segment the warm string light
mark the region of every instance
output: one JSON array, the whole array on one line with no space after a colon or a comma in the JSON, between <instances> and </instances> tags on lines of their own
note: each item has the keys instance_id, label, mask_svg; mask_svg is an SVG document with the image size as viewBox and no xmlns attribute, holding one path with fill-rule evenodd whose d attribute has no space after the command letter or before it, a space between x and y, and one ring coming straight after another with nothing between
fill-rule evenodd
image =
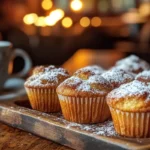
<instances>
[{"instance_id":1,"label":"warm string light","mask_svg":"<svg viewBox=\"0 0 150 150\"><path fill-rule=\"evenodd\" d=\"M90 19L87 17L82 17L80 20L80 25L83 27L88 27L90 24Z\"/></svg>"},{"instance_id":2,"label":"warm string light","mask_svg":"<svg viewBox=\"0 0 150 150\"><path fill-rule=\"evenodd\" d=\"M53 11L48 15L54 20L59 20L63 18L65 13L64 12L62 9L57 9Z\"/></svg>"},{"instance_id":3,"label":"warm string light","mask_svg":"<svg viewBox=\"0 0 150 150\"><path fill-rule=\"evenodd\" d=\"M41 4L41 5L44 10L48 10L52 8L53 4L54 3L50 0L43 0Z\"/></svg>"},{"instance_id":4,"label":"warm string light","mask_svg":"<svg viewBox=\"0 0 150 150\"><path fill-rule=\"evenodd\" d=\"M73 22L71 18L69 17L65 17L62 21L62 26L65 28L70 28L72 26Z\"/></svg>"},{"instance_id":5,"label":"warm string light","mask_svg":"<svg viewBox=\"0 0 150 150\"><path fill-rule=\"evenodd\" d=\"M48 15L50 16L45 17L45 21L46 25L50 26L54 26L57 22L63 18L65 14L63 10L59 9L57 9L53 11Z\"/></svg>"},{"instance_id":6,"label":"warm string light","mask_svg":"<svg viewBox=\"0 0 150 150\"><path fill-rule=\"evenodd\" d=\"M94 27L99 27L100 26L102 21L101 20L99 17L93 17L91 20L91 25Z\"/></svg>"},{"instance_id":7,"label":"warm string light","mask_svg":"<svg viewBox=\"0 0 150 150\"><path fill-rule=\"evenodd\" d=\"M38 17L37 14L33 13L29 14L28 14L24 16L23 20L25 24L29 25L33 24L37 21Z\"/></svg>"},{"instance_id":8,"label":"warm string light","mask_svg":"<svg viewBox=\"0 0 150 150\"><path fill-rule=\"evenodd\" d=\"M83 5L82 1L78 0L72 0L72 2L70 4L71 9L74 11L78 11L82 9Z\"/></svg>"},{"instance_id":9,"label":"warm string light","mask_svg":"<svg viewBox=\"0 0 150 150\"><path fill-rule=\"evenodd\" d=\"M63 18L65 14L63 10L59 9L57 9L53 11L48 15L50 16L45 17L43 16L39 17L35 14L34 13L25 15L23 19L24 23L28 25L35 24L35 26L43 27L48 26L54 26L57 22Z\"/></svg>"},{"instance_id":10,"label":"warm string light","mask_svg":"<svg viewBox=\"0 0 150 150\"><path fill-rule=\"evenodd\" d=\"M63 18L65 14L63 10L61 9L56 9L56 10L49 12L51 13L47 16L44 16L38 17L37 14L33 13L25 15L23 19L24 23L29 25L34 24L35 26L44 27L48 26L52 26L56 25L57 22L62 19L61 23L64 28L70 28L72 26L73 22L71 18L69 17L67 17ZM82 17L79 22L82 27L86 27L90 26L97 27L101 25L101 19L98 17L93 17L90 21L90 18L86 17ZM72 10L77 11L81 10L83 6L83 4L81 0L72 0L70 4L70 8L71 6ZM41 4L42 8L45 10L49 10L53 5L53 4L52 0L43 0Z\"/></svg>"},{"instance_id":11,"label":"warm string light","mask_svg":"<svg viewBox=\"0 0 150 150\"><path fill-rule=\"evenodd\" d=\"M43 16L39 17L35 14L33 13L25 15L23 19L24 23L28 25L35 24L35 26L43 27L48 26L54 26L57 22L63 18L63 20L62 19L61 23L64 28L70 28L72 26L73 22L71 18L69 17L62 18L65 16L63 15L65 15L63 10L59 9L57 9L53 11L49 14L50 15L45 17ZM86 17L82 17L79 22L82 27L86 27L90 26L90 25L94 27L98 27L100 26L102 22L100 18L98 17L93 17L90 21L90 18Z\"/></svg>"},{"instance_id":12,"label":"warm string light","mask_svg":"<svg viewBox=\"0 0 150 150\"><path fill-rule=\"evenodd\" d=\"M45 27L46 25L45 21L45 17L41 16L42 17L38 17L37 22L36 20L35 25L41 27Z\"/></svg>"},{"instance_id":13,"label":"warm string light","mask_svg":"<svg viewBox=\"0 0 150 150\"><path fill-rule=\"evenodd\" d=\"M54 20L49 16L45 17L45 22L47 26L54 26L57 22Z\"/></svg>"},{"instance_id":14,"label":"warm string light","mask_svg":"<svg viewBox=\"0 0 150 150\"><path fill-rule=\"evenodd\" d=\"M102 22L100 18L98 17L93 17L90 21L90 18L86 17L82 17L80 20L80 25L83 27L89 27L90 25L94 27L99 27L100 26Z\"/></svg>"}]
</instances>

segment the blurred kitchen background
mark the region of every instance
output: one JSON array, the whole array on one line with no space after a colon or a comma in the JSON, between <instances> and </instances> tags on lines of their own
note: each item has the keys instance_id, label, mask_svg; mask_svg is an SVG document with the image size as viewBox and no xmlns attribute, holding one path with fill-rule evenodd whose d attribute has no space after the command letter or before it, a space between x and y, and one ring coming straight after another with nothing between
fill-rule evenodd
<instances>
[{"instance_id":1,"label":"blurred kitchen background","mask_svg":"<svg viewBox=\"0 0 150 150\"><path fill-rule=\"evenodd\" d=\"M74 62L79 64L87 61L83 56L88 55L89 56L94 54L90 52L93 50L95 57L97 54L101 55L101 60L108 62L116 56L114 54L125 53L119 57L130 54L136 54L150 62L150 0L0 0L0 40L7 40L12 42L15 48L22 48L28 53L31 58L34 65L49 64L62 65L74 55L79 57ZM16 58L14 72L19 70L23 65L23 60L20 58ZM73 65L74 61L67 61L70 63ZM86 51L85 49L92 49L91 51ZM79 49L84 49L80 51Z\"/></svg>"}]
</instances>

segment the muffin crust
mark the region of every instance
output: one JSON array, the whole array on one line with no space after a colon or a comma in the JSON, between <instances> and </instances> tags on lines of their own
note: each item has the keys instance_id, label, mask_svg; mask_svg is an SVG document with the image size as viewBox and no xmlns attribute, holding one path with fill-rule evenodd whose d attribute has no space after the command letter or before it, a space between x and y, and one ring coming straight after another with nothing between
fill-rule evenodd
<instances>
[{"instance_id":1,"label":"muffin crust","mask_svg":"<svg viewBox=\"0 0 150 150\"><path fill-rule=\"evenodd\" d=\"M146 70L150 69L150 64L145 61L141 59L137 56L135 55L131 55L123 59L116 62L115 67L123 70L131 72L135 74L137 74L145 70Z\"/></svg>"},{"instance_id":2,"label":"muffin crust","mask_svg":"<svg viewBox=\"0 0 150 150\"><path fill-rule=\"evenodd\" d=\"M73 76L67 79L59 85L57 89L57 93L61 95L74 96L78 96L82 97L89 96L96 96L94 97L101 96L105 96L112 88L108 81L106 80L101 76L93 72L89 71L84 71L80 70L80 71L75 72Z\"/></svg>"},{"instance_id":3,"label":"muffin crust","mask_svg":"<svg viewBox=\"0 0 150 150\"><path fill-rule=\"evenodd\" d=\"M65 69L61 68L56 68L55 66L51 65L47 67L42 66L36 67L33 72L33 75L27 79L26 83L25 81L25 85L26 87L39 88L51 88L56 87L63 81L69 77L69 74Z\"/></svg>"},{"instance_id":4,"label":"muffin crust","mask_svg":"<svg viewBox=\"0 0 150 150\"><path fill-rule=\"evenodd\" d=\"M118 87L122 84L124 84L130 82L134 80L134 76L132 74L120 69L115 68L110 70L109 70L103 73L102 76L103 77L111 84L113 88L117 88Z\"/></svg>"},{"instance_id":5,"label":"muffin crust","mask_svg":"<svg viewBox=\"0 0 150 150\"><path fill-rule=\"evenodd\" d=\"M115 89L108 94L107 97L107 102L109 106L115 109L116 109L127 112L150 112L150 89L146 84L141 82L137 80L135 80L131 82L120 86L119 88Z\"/></svg>"}]
</instances>

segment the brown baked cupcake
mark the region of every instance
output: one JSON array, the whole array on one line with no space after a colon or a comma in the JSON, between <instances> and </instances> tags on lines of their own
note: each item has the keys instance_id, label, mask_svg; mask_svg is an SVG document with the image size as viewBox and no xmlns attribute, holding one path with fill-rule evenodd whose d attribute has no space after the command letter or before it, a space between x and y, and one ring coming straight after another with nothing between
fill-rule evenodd
<instances>
[{"instance_id":1,"label":"brown baked cupcake","mask_svg":"<svg viewBox=\"0 0 150 150\"><path fill-rule=\"evenodd\" d=\"M115 67L116 68L121 69L126 71L131 72L135 74L137 74L145 70L146 70L150 69L150 67L149 63L139 58L139 57L135 55L131 55L123 59L116 62Z\"/></svg>"},{"instance_id":2,"label":"brown baked cupcake","mask_svg":"<svg viewBox=\"0 0 150 150\"><path fill-rule=\"evenodd\" d=\"M60 106L57 94L56 93L56 89L59 84L63 81L69 77L69 75L67 71L65 69L61 68L57 68L53 66L43 67L45 66L40 66L35 69L32 76L28 78L26 82L25 83L25 88L31 104L32 108L43 112L56 112L60 111Z\"/></svg>"},{"instance_id":3,"label":"brown baked cupcake","mask_svg":"<svg viewBox=\"0 0 150 150\"><path fill-rule=\"evenodd\" d=\"M146 137L150 137L150 128L149 130L150 124L150 87L149 87L144 83L137 80L132 81L132 82L122 85L118 88L110 92L107 97L107 103L109 106L113 120L116 131L118 134L129 137L142 137L140 138Z\"/></svg>"},{"instance_id":4,"label":"brown baked cupcake","mask_svg":"<svg viewBox=\"0 0 150 150\"><path fill-rule=\"evenodd\" d=\"M105 71L102 67L95 65L90 65L92 66L88 66L77 70L74 74L76 76L81 76L79 75L83 76L81 75L85 76L83 75L89 75L87 74L92 75L97 75L95 74L100 75L101 74Z\"/></svg>"},{"instance_id":5,"label":"brown baked cupcake","mask_svg":"<svg viewBox=\"0 0 150 150\"><path fill-rule=\"evenodd\" d=\"M47 66L40 65L42 66L37 66L33 69L32 74L35 74L33 75L46 72L51 71L54 69L55 69L57 68L53 65ZM65 70L64 70L64 71L68 72Z\"/></svg>"},{"instance_id":6,"label":"brown baked cupcake","mask_svg":"<svg viewBox=\"0 0 150 150\"><path fill-rule=\"evenodd\" d=\"M123 84L130 82L134 80L134 76L132 74L120 69L114 68L112 69L107 71L102 74L102 78L103 77L110 83L113 88L116 88Z\"/></svg>"},{"instance_id":7,"label":"brown baked cupcake","mask_svg":"<svg viewBox=\"0 0 150 150\"><path fill-rule=\"evenodd\" d=\"M150 85L150 70L145 70L147 71L144 71L138 74L135 79L141 81L142 82L149 83Z\"/></svg>"},{"instance_id":8,"label":"brown baked cupcake","mask_svg":"<svg viewBox=\"0 0 150 150\"><path fill-rule=\"evenodd\" d=\"M111 89L110 85L104 78L99 75L93 75L93 73L89 72L84 72L80 71L80 73L75 73L75 75L67 79L58 86L57 90L56 90L58 95L63 114L66 120L79 123L95 123L102 122L109 118L110 116L110 112L108 107L106 103L106 96Z\"/></svg>"}]
</instances>

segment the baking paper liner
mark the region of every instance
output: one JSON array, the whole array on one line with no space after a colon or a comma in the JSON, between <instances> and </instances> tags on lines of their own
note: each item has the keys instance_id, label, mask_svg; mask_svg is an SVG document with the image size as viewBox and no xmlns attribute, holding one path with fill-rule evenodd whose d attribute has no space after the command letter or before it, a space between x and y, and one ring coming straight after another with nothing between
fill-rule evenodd
<instances>
[{"instance_id":1,"label":"baking paper liner","mask_svg":"<svg viewBox=\"0 0 150 150\"><path fill-rule=\"evenodd\" d=\"M121 135L129 137L150 137L150 113L148 112L125 112L118 110L115 109L110 107L110 109L112 116L116 132Z\"/></svg>"},{"instance_id":2,"label":"baking paper liner","mask_svg":"<svg viewBox=\"0 0 150 150\"><path fill-rule=\"evenodd\" d=\"M104 97L91 98L87 97L70 97L66 96L58 95L60 103L62 110L62 112L66 120L79 123L95 123L102 122L109 118L110 116L110 112L107 104L106 103L106 98Z\"/></svg>"},{"instance_id":3,"label":"baking paper liner","mask_svg":"<svg viewBox=\"0 0 150 150\"><path fill-rule=\"evenodd\" d=\"M27 88L26 86L26 91L29 98L30 103L33 109L34 109L44 112L59 112L61 110L57 94L56 93L56 89L51 89L53 88L49 89L35 88Z\"/></svg>"}]
</instances>

